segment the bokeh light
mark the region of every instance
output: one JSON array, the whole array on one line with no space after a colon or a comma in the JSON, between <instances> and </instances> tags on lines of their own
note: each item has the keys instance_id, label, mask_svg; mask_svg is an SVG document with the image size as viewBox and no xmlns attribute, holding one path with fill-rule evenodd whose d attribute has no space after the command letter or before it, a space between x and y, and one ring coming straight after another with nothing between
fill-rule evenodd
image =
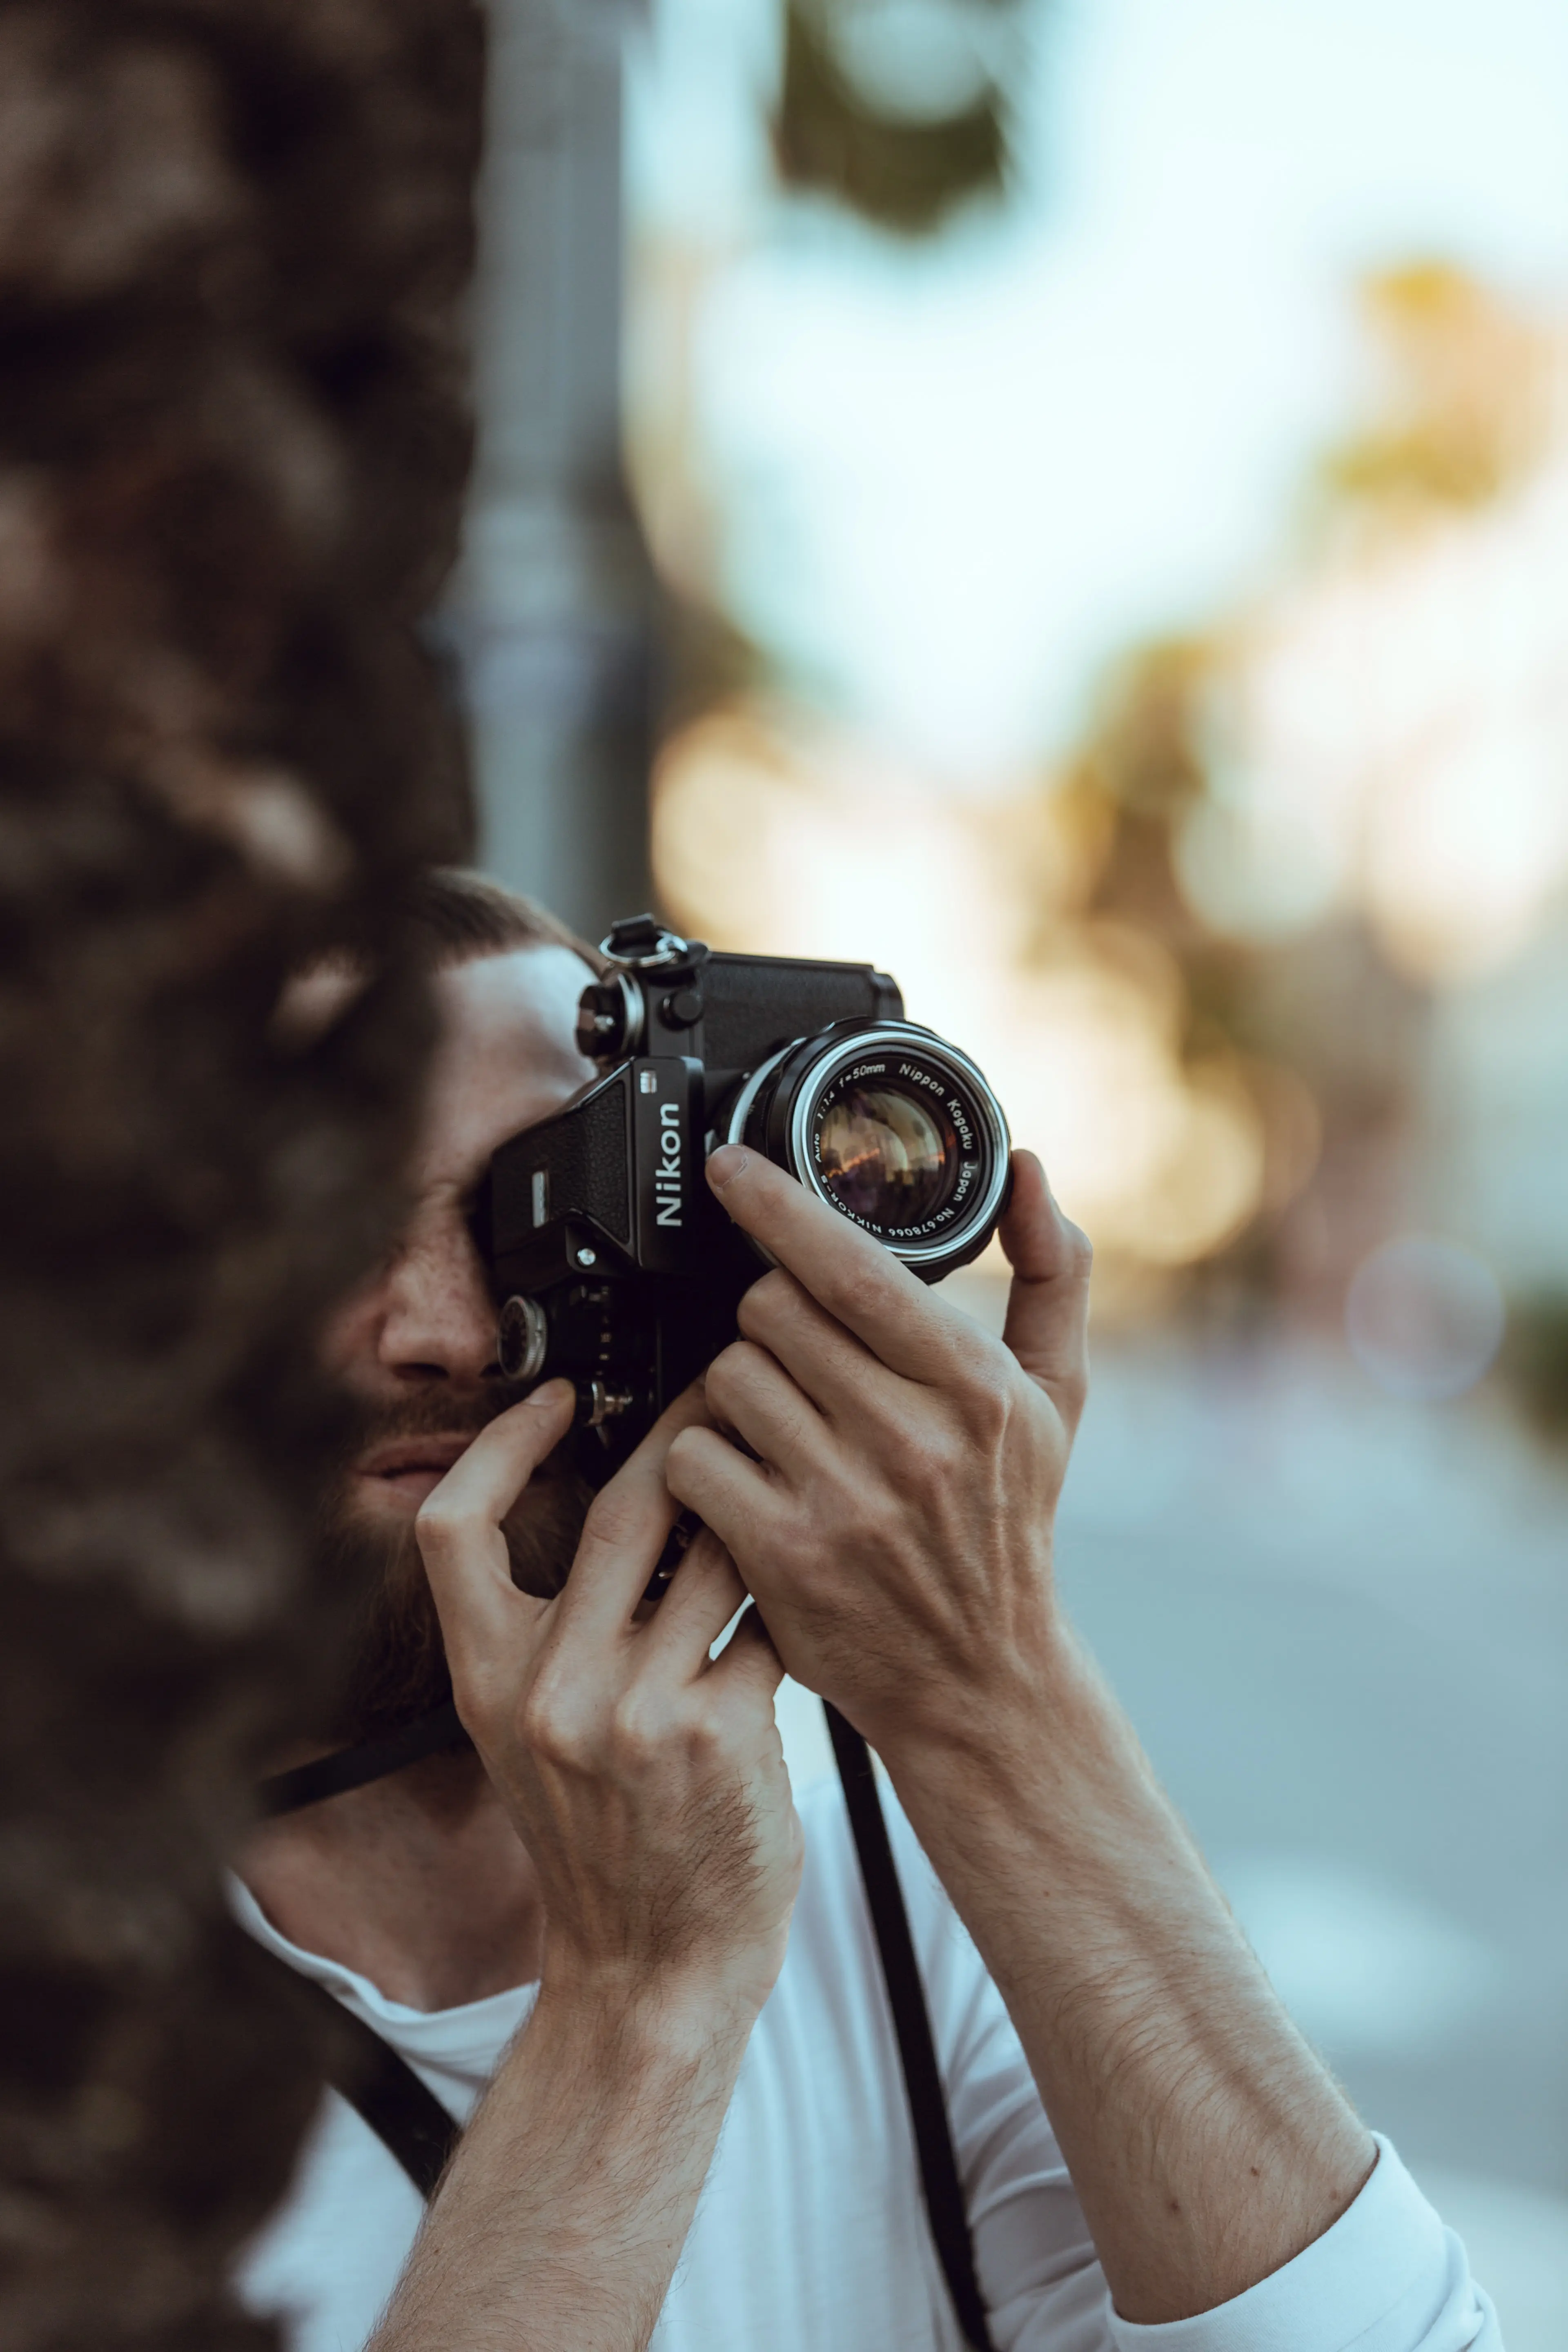
<instances>
[{"instance_id":1,"label":"bokeh light","mask_svg":"<svg viewBox=\"0 0 1568 2352\"><path fill-rule=\"evenodd\" d=\"M1093 865L1096 843L1062 800L1035 793L954 802L832 730L770 724L765 713L734 706L698 720L667 744L656 779L653 845L661 895L678 921L715 946L873 961L899 977L910 1016L955 1038L977 1057L1005 1103L1016 1136L1045 1157L1058 1197L1105 1249L1125 1251L1157 1266L1179 1266L1222 1245L1260 1208L1266 1182L1262 1119L1237 1058L1219 1052L1189 1067L1180 1051L1184 988L1177 965L1157 942L1122 927L1068 919ZM1056 914L1039 944L1042 909Z\"/></svg>"},{"instance_id":2,"label":"bokeh light","mask_svg":"<svg viewBox=\"0 0 1568 2352\"><path fill-rule=\"evenodd\" d=\"M1516 429L1517 387L1498 383L1489 421L1504 451L1485 472L1474 448L1467 497L1439 494L1445 382L1429 383L1428 464L1414 486L1408 439L1384 457L1389 478L1360 482L1360 529L1342 529L1325 556L1240 621L1217 666L1207 719L1214 761L1214 792L1189 814L1177 851L1183 880L1194 908L1221 931L1266 940L1298 932L1347 908L1364 915L1392 959L1418 981L1446 983L1477 978L1526 947L1568 887L1568 436L1560 334L1541 329L1517 364L1534 358L1535 431L1527 438ZM1450 332L1461 358L1490 322L1473 289L1452 279ZM1485 377L1466 379L1464 419L1476 441L1486 413Z\"/></svg>"}]
</instances>

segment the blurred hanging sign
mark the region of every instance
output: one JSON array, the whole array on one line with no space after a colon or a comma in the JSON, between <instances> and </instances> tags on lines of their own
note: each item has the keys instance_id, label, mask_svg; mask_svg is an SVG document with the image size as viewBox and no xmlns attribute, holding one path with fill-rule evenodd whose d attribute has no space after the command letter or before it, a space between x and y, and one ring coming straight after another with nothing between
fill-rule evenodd
<instances>
[{"instance_id":1,"label":"blurred hanging sign","mask_svg":"<svg viewBox=\"0 0 1568 2352\"><path fill-rule=\"evenodd\" d=\"M773 127L775 154L782 175L792 187L823 191L883 226L913 234L931 228L956 204L975 194L1001 192L1007 165L1007 93L1017 66L1025 0L787 0L783 87Z\"/></svg>"}]
</instances>

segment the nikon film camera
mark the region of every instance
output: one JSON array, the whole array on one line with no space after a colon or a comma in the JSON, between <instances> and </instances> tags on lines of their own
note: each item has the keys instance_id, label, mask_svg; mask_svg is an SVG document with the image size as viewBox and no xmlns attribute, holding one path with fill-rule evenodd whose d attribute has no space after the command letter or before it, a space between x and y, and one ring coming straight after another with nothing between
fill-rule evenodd
<instances>
[{"instance_id":1,"label":"nikon film camera","mask_svg":"<svg viewBox=\"0 0 1568 2352\"><path fill-rule=\"evenodd\" d=\"M706 1155L726 1140L752 1146L885 1245L922 1280L933 1283L977 1256L994 1233L1009 1192L1009 1135L1000 1105L972 1060L925 1029L905 1022L899 986L871 966L723 954L674 937L646 914L616 923L603 947L612 968L581 997L577 1042L603 1070L563 1111L512 1138L495 1153L475 1212L475 1233L500 1310L500 1360L506 1376L527 1386L563 1375L577 1387L581 1467L598 1485L623 1461L670 1401L735 1337L737 1305L769 1261L724 1215L702 1176Z\"/></svg>"}]
</instances>

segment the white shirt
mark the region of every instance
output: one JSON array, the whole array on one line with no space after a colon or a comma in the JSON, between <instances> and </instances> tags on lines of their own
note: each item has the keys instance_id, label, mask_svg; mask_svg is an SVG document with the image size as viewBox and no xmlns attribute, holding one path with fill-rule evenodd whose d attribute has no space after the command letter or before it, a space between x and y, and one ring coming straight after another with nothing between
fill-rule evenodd
<instances>
[{"instance_id":1,"label":"white shirt","mask_svg":"<svg viewBox=\"0 0 1568 2352\"><path fill-rule=\"evenodd\" d=\"M700 2201L652 2341L652 2352L963 2352L926 2222L899 2058L840 1791L828 1780L801 1799L806 1860L783 1970L752 2034ZM1116 2315L1075 2193L1005 2008L905 1821L887 1806L959 2153L980 2277L999 2352L1504 2352L1493 2307L1471 2281L1463 2247L1429 2206L1384 2140L1373 2176L1345 2215L1290 2263L1217 2310L1164 2326L1135 2326ZM392 2156L336 2094L327 2094L286 2202L245 2258L239 2289L249 2308L282 2318L289 2352L360 2352L397 2280L421 2218L422 2200ZM289 1944L237 1885L238 1916L258 1940L332 1992L398 2051L455 2116L465 2121L534 2000L531 1984L457 2009L426 2014L387 2000L363 1977Z\"/></svg>"}]
</instances>

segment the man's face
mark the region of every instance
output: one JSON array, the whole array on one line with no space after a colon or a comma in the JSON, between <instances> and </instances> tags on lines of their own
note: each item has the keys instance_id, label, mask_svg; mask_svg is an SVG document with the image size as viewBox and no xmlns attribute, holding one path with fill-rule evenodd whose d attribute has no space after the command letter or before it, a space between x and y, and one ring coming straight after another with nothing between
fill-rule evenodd
<instances>
[{"instance_id":1,"label":"man's face","mask_svg":"<svg viewBox=\"0 0 1568 2352\"><path fill-rule=\"evenodd\" d=\"M324 1517L323 1542L343 1565L370 1563L377 1599L364 1628L335 1736L365 1739L443 1703L447 1688L438 1624L412 1530L416 1510L479 1431L520 1393L502 1381L495 1359L496 1313L466 1217L473 1192L495 1148L514 1132L555 1112L595 1072L573 1043L576 1003L589 973L570 950L548 944L477 959L439 972L435 983L441 1024L415 1175L416 1205L404 1235L384 1266L342 1307L327 1332L326 1357L358 1404L363 1418L353 1456ZM558 1590L574 1550L588 1493L563 1450L540 1468L507 1523L515 1575L531 1591Z\"/></svg>"}]
</instances>

